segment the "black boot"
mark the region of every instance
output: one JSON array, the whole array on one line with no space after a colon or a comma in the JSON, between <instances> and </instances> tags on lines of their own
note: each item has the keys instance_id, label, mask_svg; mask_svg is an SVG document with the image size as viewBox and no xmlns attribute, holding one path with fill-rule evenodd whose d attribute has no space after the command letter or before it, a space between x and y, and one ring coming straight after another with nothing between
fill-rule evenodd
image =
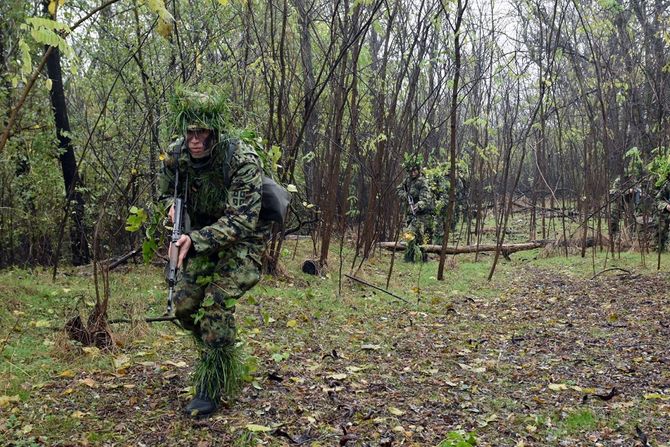
<instances>
[{"instance_id":1,"label":"black boot","mask_svg":"<svg viewBox=\"0 0 670 447\"><path fill-rule=\"evenodd\" d=\"M189 403L184 409L184 413L191 416L196 417L205 417L210 415L215 412L217 408L217 404L216 400L212 399L204 393L197 393L196 395Z\"/></svg>"}]
</instances>

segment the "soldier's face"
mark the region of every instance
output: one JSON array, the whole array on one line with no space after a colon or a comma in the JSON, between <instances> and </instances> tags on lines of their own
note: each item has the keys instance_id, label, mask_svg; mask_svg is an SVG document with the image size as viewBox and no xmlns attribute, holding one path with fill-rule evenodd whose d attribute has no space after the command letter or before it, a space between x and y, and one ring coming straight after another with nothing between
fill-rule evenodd
<instances>
[{"instance_id":1,"label":"soldier's face","mask_svg":"<svg viewBox=\"0 0 670 447\"><path fill-rule=\"evenodd\" d=\"M212 131L208 129L199 129L197 130L189 130L186 135L188 148L191 156L196 159L204 157L210 154L207 145Z\"/></svg>"},{"instance_id":2,"label":"soldier's face","mask_svg":"<svg viewBox=\"0 0 670 447\"><path fill-rule=\"evenodd\" d=\"M418 177L419 173L419 169L417 168L412 168L410 172L411 177L414 178Z\"/></svg>"}]
</instances>

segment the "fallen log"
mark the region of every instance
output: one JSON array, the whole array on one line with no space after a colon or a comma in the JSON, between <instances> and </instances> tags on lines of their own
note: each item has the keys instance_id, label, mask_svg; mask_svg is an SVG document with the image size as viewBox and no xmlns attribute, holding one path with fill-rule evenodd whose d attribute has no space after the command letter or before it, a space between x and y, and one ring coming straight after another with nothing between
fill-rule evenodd
<instances>
[{"instance_id":1,"label":"fallen log","mask_svg":"<svg viewBox=\"0 0 670 447\"><path fill-rule=\"evenodd\" d=\"M530 250L543 247L556 241L552 240L541 240L539 241L532 241L524 243L512 244L503 244L501 247L501 252L506 255L520 251ZM472 245L456 247L450 246L446 247L446 254L459 254L495 251L497 246L496 244L483 244L479 245ZM406 247L405 242L379 242L378 247L390 250L403 251ZM441 245L431 245L429 244L420 246L424 252L440 254L442 247Z\"/></svg>"}]
</instances>

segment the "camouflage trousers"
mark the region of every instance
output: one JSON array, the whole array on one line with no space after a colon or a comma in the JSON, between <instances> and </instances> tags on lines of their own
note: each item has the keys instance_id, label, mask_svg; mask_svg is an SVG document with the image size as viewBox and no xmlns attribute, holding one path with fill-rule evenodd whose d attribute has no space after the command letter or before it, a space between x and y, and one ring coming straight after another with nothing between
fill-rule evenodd
<instances>
[{"instance_id":1,"label":"camouflage trousers","mask_svg":"<svg viewBox=\"0 0 670 447\"><path fill-rule=\"evenodd\" d=\"M201 255L188 258L175 288L175 313L183 327L193 332L206 348L219 348L234 345L236 340L236 328L234 314L236 301L260 280L260 267L244 253L236 253L230 254L222 252L211 256Z\"/></svg>"},{"instance_id":2,"label":"camouflage trousers","mask_svg":"<svg viewBox=\"0 0 670 447\"><path fill-rule=\"evenodd\" d=\"M408 236L411 234L412 238L408 240L404 258L408 262L415 262L419 251L418 245L427 244L431 244L433 233L433 216L428 213L423 214L411 215L407 218L404 234ZM422 260L425 260L426 256L421 252L420 256Z\"/></svg>"},{"instance_id":3,"label":"camouflage trousers","mask_svg":"<svg viewBox=\"0 0 670 447\"><path fill-rule=\"evenodd\" d=\"M657 246L657 250L661 251L665 251L667 249L668 233L670 226L670 213L665 212L661 212L659 216L656 217L657 223L656 240Z\"/></svg>"}]
</instances>

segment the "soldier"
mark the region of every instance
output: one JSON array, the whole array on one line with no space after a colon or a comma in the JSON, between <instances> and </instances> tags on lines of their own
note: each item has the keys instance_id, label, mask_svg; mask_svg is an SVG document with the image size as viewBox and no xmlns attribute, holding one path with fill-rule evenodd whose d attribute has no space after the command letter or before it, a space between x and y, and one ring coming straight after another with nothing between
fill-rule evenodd
<instances>
[{"instance_id":1,"label":"soldier","mask_svg":"<svg viewBox=\"0 0 670 447\"><path fill-rule=\"evenodd\" d=\"M658 216L658 226L656 239L658 242L658 251L664 251L668 237L668 230L670 226L670 173L656 195L656 199Z\"/></svg>"},{"instance_id":2,"label":"soldier","mask_svg":"<svg viewBox=\"0 0 670 447\"><path fill-rule=\"evenodd\" d=\"M620 232L620 222L623 217L627 225L635 225L635 213L641 197L641 189L638 184L634 184L634 177L628 173L624 176L623 183L619 175L614 181L610 190L611 204L610 221L611 219L611 235L618 236Z\"/></svg>"},{"instance_id":3,"label":"soldier","mask_svg":"<svg viewBox=\"0 0 670 447\"><path fill-rule=\"evenodd\" d=\"M433 172L432 181L430 183L432 192L436 202L435 211L435 223L434 234L436 243L442 243L444 235L444 224L447 218L448 209L451 185L451 177L448 164L440 164ZM463 214L463 204L466 199L465 194L465 189L462 181L460 175L456 175L456 180L454 200L455 200L453 212L450 224L450 233L453 237L459 222Z\"/></svg>"},{"instance_id":4,"label":"soldier","mask_svg":"<svg viewBox=\"0 0 670 447\"><path fill-rule=\"evenodd\" d=\"M408 173L408 177L397 188L398 194L407 206L405 228L405 238L407 242L404 259L408 262L415 262L419 251L418 245L430 243L432 236L432 222L433 218L432 213L434 209L433 197L428 186L428 183L425 177L421 172L421 165L417 160L406 163L405 168ZM426 261L428 256L424 253L421 253L421 260Z\"/></svg>"},{"instance_id":5,"label":"soldier","mask_svg":"<svg viewBox=\"0 0 670 447\"><path fill-rule=\"evenodd\" d=\"M186 209L190 222L178 242L178 265L181 269L174 295L175 313L180 323L194 335L200 356L193 375L195 396L185 408L185 413L195 416L208 416L217 409L221 398L231 399L239 391L244 370L240 348L236 343L236 328L234 316L236 301L260 280L261 257L264 250L269 224L259 219L261 204L262 167L258 155L253 148L225 132L225 98L183 91L172 100L171 108L176 118L176 127L183 136L173 143L165 157L159 180L161 198L169 207L169 219L175 218L172 205L175 171L179 172L180 186L177 194L186 200ZM176 145L182 148L177 160L172 155Z\"/></svg>"}]
</instances>

